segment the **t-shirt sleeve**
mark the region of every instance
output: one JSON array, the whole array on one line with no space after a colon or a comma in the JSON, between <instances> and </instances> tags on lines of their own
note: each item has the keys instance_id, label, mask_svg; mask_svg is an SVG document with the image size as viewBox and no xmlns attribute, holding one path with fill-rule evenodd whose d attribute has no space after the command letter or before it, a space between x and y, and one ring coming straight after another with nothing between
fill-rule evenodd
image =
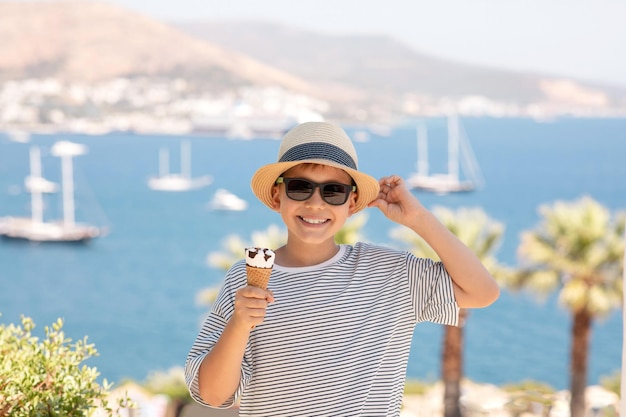
<instances>
[{"instance_id":1,"label":"t-shirt sleeve","mask_svg":"<svg viewBox=\"0 0 626 417\"><path fill-rule=\"evenodd\" d=\"M234 300L235 292L240 286L245 285L245 270L237 263L228 273L210 312L204 321L201 329L189 351L185 365L185 380L192 398L200 404L211 407L201 399L199 392L198 376L200 365L206 356L217 342L234 310ZM227 408L234 405L249 382L252 373L248 354L250 350L248 345L242 364L240 382L236 391L227 401L218 408Z\"/></svg>"},{"instance_id":2,"label":"t-shirt sleeve","mask_svg":"<svg viewBox=\"0 0 626 417\"><path fill-rule=\"evenodd\" d=\"M419 258L407 252L406 264L416 323L427 321L447 325L458 325L459 308L456 302L452 281L442 262L438 262L427 258Z\"/></svg>"}]
</instances>

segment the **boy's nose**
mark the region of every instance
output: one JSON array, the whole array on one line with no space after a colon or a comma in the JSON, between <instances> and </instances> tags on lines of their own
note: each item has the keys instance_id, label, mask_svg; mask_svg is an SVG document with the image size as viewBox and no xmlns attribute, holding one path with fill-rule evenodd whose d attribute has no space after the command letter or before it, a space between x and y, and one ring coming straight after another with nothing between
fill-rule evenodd
<instances>
[{"instance_id":1,"label":"boy's nose","mask_svg":"<svg viewBox=\"0 0 626 417\"><path fill-rule=\"evenodd\" d=\"M306 201L308 205L321 205L325 204L325 202L322 197L322 194L321 187L316 187L313 193Z\"/></svg>"}]
</instances>

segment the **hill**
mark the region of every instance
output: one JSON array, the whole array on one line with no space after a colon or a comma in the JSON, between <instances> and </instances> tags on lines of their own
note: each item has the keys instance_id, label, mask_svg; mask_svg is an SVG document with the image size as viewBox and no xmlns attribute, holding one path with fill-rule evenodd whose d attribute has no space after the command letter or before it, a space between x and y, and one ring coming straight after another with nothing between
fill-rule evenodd
<instances>
[{"instance_id":1,"label":"hill","mask_svg":"<svg viewBox=\"0 0 626 417\"><path fill-rule=\"evenodd\" d=\"M216 22L196 21L172 23L179 29L196 37L219 45L230 50L235 50L317 84L342 85L368 92L377 96L389 94L396 96L409 93L415 93L438 97L453 97L480 95L497 100L519 103L529 103L547 99L559 85L564 86L563 81L567 81L570 96L578 95L580 100L582 95L597 94L604 96L610 101L623 100L626 96L626 88L582 82L555 75L516 72L464 64L421 53L391 38L382 36L331 36L279 25L247 21Z\"/></svg>"},{"instance_id":2,"label":"hill","mask_svg":"<svg viewBox=\"0 0 626 417\"><path fill-rule=\"evenodd\" d=\"M0 80L49 77L65 80L99 81L120 76L178 76L187 77L217 87L226 88L240 84L279 85L293 90L307 92L312 90L311 85L305 81L239 53L227 50L209 42L199 40L165 24L108 3L93 1L47 1L19 2L0 2Z\"/></svg>"},{"instance_id":3,"label":"hill","mask_svg":"<svg viewBox=\"0 0 626 417\"><path fill-rule=\"evenodd\" d=\"M328 114L344 118L366 113L368 118L384 118L394 114L433 114L464 101L468 113L487 114L526 114L536 109L543 114L605 114L626 108L626 88L587 83L553 75L515 72L458 63L421 53L391 38L383 36L331 36L280 25L256 22L161 22L105 2L69 0L65 1L0 1L0 81L45 78L93 83L118 77L148 77L154 80L184 78L196 92L232 91L240 86L275 86L323 100L329 104Z\"/></svg>"}]
</instances>

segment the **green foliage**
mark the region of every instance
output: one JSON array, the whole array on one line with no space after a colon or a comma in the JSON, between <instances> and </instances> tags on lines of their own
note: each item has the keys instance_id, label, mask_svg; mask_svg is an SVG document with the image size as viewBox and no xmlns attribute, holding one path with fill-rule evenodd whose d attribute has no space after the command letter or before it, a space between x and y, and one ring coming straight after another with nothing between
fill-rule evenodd
<instances>
[{"instance_id":1,"label":"green foliage","mask_svg":"<svg viewBox=\"0 0 626 417\"><path fill-rule=\"evenodd\" d=\"M205 306L210 307L214 303L217 298L219 291L219 287L208 287L200 290L196 295L196 304L199 306Z\"/></svg>"},{"instance_id":2,"label":"green foliage","mask_svg":"<svg viewBox=\"0 0 626 417\"><path fill-rule=\"evenodd\" d=\"M226 271L235 263L244 258L244 249L247 247L262 247L276 249L287 243L287 233L284 229L275 225L271 225L264 231L253 231L249 240L244 240L241 236L233 234L225 238L222 242L222 251L212 252L208 255L207 261L210 266L221 270ZM367 215L364 213L359 213L349 218L344 226L335 236L335 242L338 244L354 244L362 239L361 230L367 221ZM203 306L211 306L215 300L218 294L219 288L213 287L200 290L196 297L196 304Z\"/></svg>"},{"instance_id":3,"label":"green foliage","mask_svg":"<svg viewBox=\"0 0 626 417\"><path fill-rule=\"evenodd\" d=\"M363 212L356 214L349 218L341 229L336 233L335 238L335 242L338 244L346 244L353 245L358 242L363 240L363 236L361 231L367 222L368 218L367 214Z\"/></svg>"},{"instance_id":4,"label":"green foliage","mask_svg":"<svg viewBox=\"0 0 626 417\"><path fill-rule=\"evenodd\" d=\"M271 225L264 231L253 231L249 240L244 240L241 236L233 234L225 238L222 243L222 251L211 252L208 257L208 264L212 267L226 271L236 262L244 258L244 249L247 247L260 247L276 249L284 245L287 241L287 233L284 229L275 225ZM337 244L353 244L359 241L362 236L360 231L367 222L367 215L363 213L358 213L350 218L339 232L335 236L335 240Z\"/></svg>"},{"instance_id":5,"label":"green foliage","mask_svg":"<svg viewBox=\"0 0 626 417\"><path fill-rule=\"evenodd\" d=\"M225 271L229 269L238 261L244 258L245 254L244 249L247 247L252 247L277 248L285 244L287 240L287 232L275 225L271 225L264 231L253 231L249 240L244 240L241 236L234 234L227 236L222 242L222 250L209 253L207 260L208 264L212 267ZM219 289L218 287L209 287L201 290L196 296L196 303L201 306L205 306L210 307L216 299Z\"/></svg>"},{"instance_id":6,"label":"green foliage","mask_svg":"<svg viewBox=\"0 0 626 417\"><path fill-rule=\"evenodd\" d=\"M211 252L208 257L208 262L210 266L226 271L236 262L244 258L244 249L247 247L262 247L275 249L285 244L287 240L287 232L275 225L271 225L264 231L256 231L252 233L250 239L245 241L238 235L229 235L226 239L222 241L222 251L215 252Z\"/></svg>"},{"instance_id":7,"label":"green foliage","mask_svg":"<svg viewBox=\"0 0 626 417\"><path fill-rule=\"evenodd\" d=\"M555 389L548 384L541 382L530 380L526 380L516 383L506 384L502 386L503 390L510 393L522 392L531 393L535 393L542 396L550 396L556 393Z\"/></svg>"},{"instance_id":8,"label":"green foliage","mask_svg":"<svg viewBox=\"0 0 626 417\"><path fill-rule=\"evenodd\" d=\"M612 375L602 377L600 382L602 387L620 396L621 394L621 379L622 375L620 370L616 370Z\"/></svg>"},{"instance_id":9,"label":"green foliage","mask_svg":"<svg viewBox=\"0 0 626 417\"><path fill-rule=\"evenodd\" d=\"M417 380L412 379L408 379L405 381L404 392L405 395L422 395L426 393L433 385L433 383L429 383Z\"/></svg>"},{"instance_id":10,"label":"green foliage","mask_svg":"<svg viewBox=\"0 0 626 417\"><path fill-rule=\"evenodd\" d=\"M549 385L541 382L528 380L517 383L504 385L502 389L508 393L510 397L510 401L506 406L513 416L519 416L523 414L547 415L555 400L556 391Z\"/></svg>"},{"instance_id":11,"label":"green foliage","mask_svg":"<svg viewBox=\"0 0 626 417\"><path fill-rule=\"evenodd\" d=\"M511 281L511 288L516 289L526 288L540 295L546 295L558 289L560 303L572 311L586 311L595 316L603 316L622 306L623 289L622 270L623 270L625 214L620 212L614 216L603 206L589 197L583 197L577 201L571 202L558 201L551 205L542 205L539 210L542 217L541 223L533 229L522 233L521 243L518 251L522 265Z\"/></svg>"},{"instance_id":12,"label":"green foliage","mask_svg":"<svg viewBox=\"0 0 626 417\"><path fill-rule=\"evenodd\" d=\"M49 417L57 416L70 417L81 417L92 416L98 409L99 415L117 416L120 409L132 406L127 398L121 399L115 408L108 405L107 396L111 386L105 379L102 386L95 381L99 374L96 368L80 365L83 361L98 354L94 345L87 343L87 337L74 343L62 331L63 321L59 319L49 327L45 326L45 338L41 341L31 333L35 326L33 319L22 316L21 326L0 324L0 413L0 417L30 417L34 416Z\"/></svg>"},{"instance_id":13,"label":"green foliage","mask_svg":"<svg viewBox=\"0 0 626 417\"><path fill-rule=\"evenodd\" d=\"M444 207L434 207L432 213L454 234L469 248L473 251L490 273L499 281L505 281L510 272L506 267L497 262L495 254L499 248L505 229L503 224L492 219L480 208L460 208L454 211ZM391 230L391 238L403 243L415 256L435 259L440 259L435 251L416 233L405 227L397 227Z\"/></svg>"},{"instance_id":14,"label":"green foliage","mask_svg":"<svg viewBox=\"0 0 626 417\"><path fill-rule=\"evenodd\" d=\"M163 394L172 399L187 403L192 401L189 391L185 382L184 371L182 367L174 367L165 372L161 371L155 371L150 373L143 385L147 390L155 394Z\"/></svg>"}]
</instances>

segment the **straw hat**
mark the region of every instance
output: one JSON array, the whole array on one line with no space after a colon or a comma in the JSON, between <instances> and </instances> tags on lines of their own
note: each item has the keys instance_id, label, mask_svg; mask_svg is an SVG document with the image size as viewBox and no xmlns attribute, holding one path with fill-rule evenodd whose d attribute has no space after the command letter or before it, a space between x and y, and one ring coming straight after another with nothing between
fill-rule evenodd
<instances>
[{"instance_id":1,"label":"straw hat","mask_svg":"<svg viewBox=\"0 0 626 417\"><path fill-rule=\"evenodd\" d=\"M290 168L303 163L314 163L338 168L343 170L351 176L357 187L357 196L355 212L362 210L377 197L379 190L379 182L371 176L358 171L358 161L356 151L350 139L343 129L330 123L324 122L307 122L296 126L283 136L278 153L277 162L263 166L256 171L251 180L251 187L255 195L267 206L272 208L272 187L279 176Z\"/></svg>"}]
</instances>

